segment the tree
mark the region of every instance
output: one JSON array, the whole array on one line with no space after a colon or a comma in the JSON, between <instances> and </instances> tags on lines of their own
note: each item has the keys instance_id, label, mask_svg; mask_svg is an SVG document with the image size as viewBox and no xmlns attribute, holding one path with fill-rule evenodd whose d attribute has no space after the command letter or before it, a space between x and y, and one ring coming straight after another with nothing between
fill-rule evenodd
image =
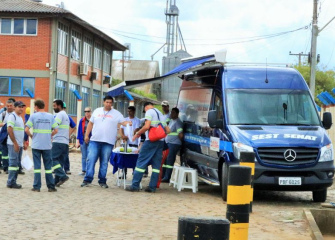
<instances>
[{"instance_id":1,"label":"tree","mask_svg":"<svg viewBox=\"0 0 335 240\"><path fill-rule=\"evenodd\" d=\"M315 100L318 105L322 105L322 104L317 97L320 93L326 91L330 93L332 93L332 89L335 88L335 73L333 70L329 70L323 69L324 70L317 69L316 74L315 95ZM305 64L300 66L297 65L293 67L299 71L306 81L309 86L310 78L310 66Z\"/></svg>"}]
</instances>

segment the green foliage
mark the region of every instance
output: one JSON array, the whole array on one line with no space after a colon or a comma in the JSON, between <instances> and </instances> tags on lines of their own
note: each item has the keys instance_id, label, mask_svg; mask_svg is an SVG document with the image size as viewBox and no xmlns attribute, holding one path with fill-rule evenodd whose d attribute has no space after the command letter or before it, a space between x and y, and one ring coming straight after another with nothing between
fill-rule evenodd
<instances>
[{"instance_id":1,"label":"green foliage","mask_svg":"<svg viewBox=\"0 0 335 240\"><path fill-rule=\"evenodd\" d=\"M151 93L146 93L143 91L133 88L133 89L128 90L130 91L137 94L142 96L148 98L155 100L157 100L157 96L155 94Z\"/></svg>"},{"instance_id":2,"label":"green foliage","mask_svg":"<svg viewBox=\"0 0 335 240\"><path fill-rule=\"evenodd\" d=\"M122 80L118 79L116 79L112 78L112 82L111 86L115 86L122 82Z\"/></svg>"},{"instance_id":3,"label":"green foliage","mask_svg":"<svg viewBox=\"0 0 335 240\"><path fill-rule=\"evenodd\" d=\"M154 105L155 108L159 110L159 111L163 113L162 106L160 105Z\"/></svg>"},{"instance_id":4,"label":"green foliage","mask_svg":"<svg viewBox=\"0 0 335 240\"><path fill-rule=\"evenodd\" d=\"M322 104L316 96L320 94L322 92L326 91L330 93L335 86L335 72L332 70L327 70L323 69L323 70L318 69L316 70L315 91L315 100L318 105L322 105ZM298 65L294 67L299 71L306 81L309 86L310 80L310 66L308 65L304 65L298 66Z\"/></svg>"}]
</instances>

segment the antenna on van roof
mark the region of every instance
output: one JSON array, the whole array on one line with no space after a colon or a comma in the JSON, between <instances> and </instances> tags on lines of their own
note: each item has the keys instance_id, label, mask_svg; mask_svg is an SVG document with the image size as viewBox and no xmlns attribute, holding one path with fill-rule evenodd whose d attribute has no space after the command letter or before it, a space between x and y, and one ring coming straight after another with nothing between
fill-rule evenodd
<instances>
[{"instance_id":1,"label":"antenna on van roof","mask_svg":"<svg viewBox=\"0 0 335 240\"><path fill-rule=\"evenodd\" d=\"M266 76L265 83L268 83L269 82L267 76L267 57L266 60Z\"/></svg>"}]
</instances>

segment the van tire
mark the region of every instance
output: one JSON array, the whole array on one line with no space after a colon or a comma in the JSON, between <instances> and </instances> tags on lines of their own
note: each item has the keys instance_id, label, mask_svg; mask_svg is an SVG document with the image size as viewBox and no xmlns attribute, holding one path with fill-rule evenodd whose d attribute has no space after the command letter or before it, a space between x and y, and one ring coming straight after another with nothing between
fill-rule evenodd
<instances>
[{"instance_id":1,"label":"van tire","mask_svg":"<svg viewBox=\"0 0 335 240\"><path fill-rule=\"evenodd\" d=\"M227 196L228 180L228 173L229 167L227 163L226 165L225 161L222 165L221 180L222 197L223 201L227 201Z\"/></svg>"},{"instance_id":2,"label":"van tire","mask_svg":"<svg viewBox=\"0 0 335 240\"><path fill-rule=\"evenodd\" d=\"M327 189L322 189L324 190L314 191L313 192L313 201L316 202L325 202L327 198Z\"/></svg>"}]
</instances>

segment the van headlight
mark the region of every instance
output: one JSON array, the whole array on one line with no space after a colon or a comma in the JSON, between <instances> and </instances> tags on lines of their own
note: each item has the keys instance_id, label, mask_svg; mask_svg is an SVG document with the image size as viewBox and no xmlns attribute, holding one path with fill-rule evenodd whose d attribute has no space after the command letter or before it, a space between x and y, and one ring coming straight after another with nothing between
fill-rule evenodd
<instances>
[{"instance_id":1,"label":"van headlight","mask_svg":"<svg viewBox=\"0 0 335 240\"><path fill-rule=\"evenodd\" d=\"M240 143L233 143L233 150L234 156L236 159L240 159L240 153L243 152L254 152L252 147L251 146ZM255 156L255 160L256 162L256 158Z\"/></svg>"},{"instance_id":2,"label":"van headlight","mask_svg":"<svg viewBox=\"0 0 335 240\"><path fill-rule=\"evenodd\" d=\"M321 152L319 162L333 161L333 148L332 144L328 144L330 145L327 145L321 148Z\"/></svg>"}]
</instances>

